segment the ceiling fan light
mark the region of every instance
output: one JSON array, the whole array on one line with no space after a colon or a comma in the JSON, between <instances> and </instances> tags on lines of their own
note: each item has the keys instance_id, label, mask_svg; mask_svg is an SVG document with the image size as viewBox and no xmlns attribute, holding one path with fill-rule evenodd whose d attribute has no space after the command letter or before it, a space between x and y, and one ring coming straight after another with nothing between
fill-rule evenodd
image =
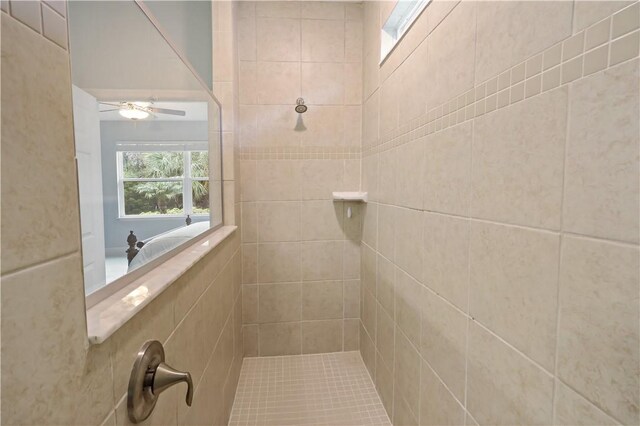
<instances>
[{"instance_id":1,"label":"ceiling fan light","mask_svg":"<svg viewBox=\"0 0 640 426\"><path fill-rule=\"evenodd\" d=\"M134 108L128 108L124 107L126 108L122 108L118 111L120 115L126 118L134 120L144 119L148 117L149 117L150 114L146 111L140 109Z\"/></svg>"}]
</instances>

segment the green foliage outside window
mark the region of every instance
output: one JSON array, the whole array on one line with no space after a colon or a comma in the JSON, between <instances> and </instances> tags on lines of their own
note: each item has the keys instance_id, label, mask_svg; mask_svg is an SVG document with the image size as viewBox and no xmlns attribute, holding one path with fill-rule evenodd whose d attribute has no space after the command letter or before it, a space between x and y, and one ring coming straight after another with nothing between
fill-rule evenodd
<instances>
[{"instance_id":1,"label":"green foliage outside window","mask_svg":"<svg viewBox=\"0 0 640 426\"><path fill-rule=\"evenodd\" d=\"M190 174L192 189L192 214L207 214L209 210L208 153L200 151L186 152L123 152L123 172L124 178L149 178L158 179L167 178L182 179L184 172L184 155L191 155L191 167ZM124 203L126 215L181 215L185 214L183 181L156 181L152 182L130 181L124 180Z\"/></svg>"}]
</instances>

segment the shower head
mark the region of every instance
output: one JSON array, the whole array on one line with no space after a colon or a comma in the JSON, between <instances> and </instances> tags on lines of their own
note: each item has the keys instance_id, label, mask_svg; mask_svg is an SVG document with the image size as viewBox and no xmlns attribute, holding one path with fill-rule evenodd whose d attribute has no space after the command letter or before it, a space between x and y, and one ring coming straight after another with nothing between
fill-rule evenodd
<instances>
[{"instance_id":1,"label":"shower head","mask_svg":"<svg viewBox=\"0 0 640 426\"><path fill-rule=\"evenodd\" d=\"M304 103L304 99L302 98L297 98L295 110L296 112L301 114L307 111L307 107Z\"/></svg>"}]
</instances>

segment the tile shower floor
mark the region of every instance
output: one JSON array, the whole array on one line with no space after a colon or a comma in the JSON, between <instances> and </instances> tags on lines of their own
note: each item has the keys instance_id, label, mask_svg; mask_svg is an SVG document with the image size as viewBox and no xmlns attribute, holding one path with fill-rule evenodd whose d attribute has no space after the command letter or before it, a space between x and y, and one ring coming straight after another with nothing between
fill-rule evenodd
<instances>
[{"instance_id":1,"label":"tile shower floor","mask_svg":"<svg viewBox=\"0 0 640 426\"><path fill-rule=\"evenodd\" d=\"M337 353L253 358L245 358L243 364L229 425L390 425L389 419L358 351Z\"/></svg>"}]
</instances>

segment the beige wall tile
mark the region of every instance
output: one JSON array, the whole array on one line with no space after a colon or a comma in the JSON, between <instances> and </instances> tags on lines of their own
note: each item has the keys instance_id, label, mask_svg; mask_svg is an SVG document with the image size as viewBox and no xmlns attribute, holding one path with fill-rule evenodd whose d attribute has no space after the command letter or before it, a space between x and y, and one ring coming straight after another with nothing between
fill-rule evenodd
<instances>
[{"instance_id":1,"label":"beige wall tile","mask_svg":"<svg viewBox=\"0 0 640 426\"><path fill-rule=\"evenodd\" d=\"M379 154L378 177L378 198L380 202L388 204L397 204L397 186L396 184L398 171L395 166L399 163L396 160L398 149L393 149L382 152Z\"/></svg>"},{"instance_id":2,"label":"beige wall tile","mask_svg":"<svg viewBox=\"0 0 640 426\"><path fill-rule=\"evenodd\" d=\"M257 63L252 61L239 61L238 66L238 72L239 90L238 88L239 103L245 105L252 105L257 103Z\"/></svg>"},{"instance_id":3,"label":"beige wall tile","mask_svg":"<svg viewBox=\"0 0 640 426\"><path fill-rule=\"evenodd\" d=\"M343 334L343 351L358 351L360 346L359 341L359 337L360 319L345 319L343 326L344 327Z\"/></svg>"},{"instance_id":4,"label":"beige wall tile","mask_svg":"<svg viewBox=\"0 0 640 426\"><path fill-rule=\"evenodd\" d=\"M399 117L400 87L401 89L403 83L400 79L399 74L393 74L380 84L379 127L379 133L381 137L386 135L398 127Z\"/></svg>"},{"instance_id":5,"label":"beige wall tile","mask_svg":"<svg viewBox=\"0 0 640 426\"><path fill-rule=\"evenodd\" d=\"M258 285L242 285L242 315L243 323L247 324L252 323L256 323L258 319Z\"/></svg>"},{"instance_id":6,"label":"beige wall tile","mask_svg":"<svg viewBox=\"0 0 640 426\"><path fill-rule=\"evenodd\" d=\"M239 129L239 139L241 147L253 147L257 145L258 128L257 123L258 123L257 118L260 108L254 105L239 105L238 125Z\"/></svg>"},{"instance_id":7,"label":"beige wall tile","mask_svg":"<svg viewBox=\"0 0 640 426\"><path fill-rule=\"evenodd\" d=\"M390 315L393 319L395 315L395 294L396 266L390 261L384 257L379 255L377 261L377 280L376 295L378 301Z\"/></svg>"},{"instance_id":8,"label":"beige wall tile","mask_svg":"<svg viewBox=\"0 0 640 426\"><path fill-rule=\"evenodd\" d=\"M258 250L259 254L258 259L258 283L281 282L293 282L301 280L301 257L300 252L301 248L300 243L291 242L289 243L276 243L258 244Z\"/></svg>"},{"instance_id":9,"label":"beige wall tile","mask_svg":"<svg viewBox=\"0 0 640 426\"><path fill-rule=\"evenodd\" d=\"M303 242L301 245L302 271L302 276L304 281L330 280L342 279L343 261L343 241L316 241L312 242Z\"/></svg>"},{"instance_id":10,"label":"beige wall tile","mask_svg":"<svg viewBox=\"0 0 640 426\"><path fill-rule=\"evenodd\" d=\"M361 271L361 256L360 239L344 241L343 279L348 280L359 279Z\"/></svg>"},{"instance_id":11,"label":"beige wall tile","mask_svg":"<svg viewBox=\"0 0 640 426\"><path fill-rule=\"evenodd\" d=\"M640 186L637 178L640 171L638 164L640 127L637 118L640 113L639 76L639 62L636 60L593 75L573 84L571 89L567 157L564 226L566 230L577 233L612 239L637 242L640 228L639 221Z\"/></svg>"},{"instance_id":12,"label":"beige wall tile","mask_svg":"<svg viewBox=\"0 0 640 426\"><path fill-rule=\"evenodd\" d=\"M400 330L396 329L395 336L394 384L394 393L396 398L400 395L406 402L407 407L413 418L419 413L419 396L421 359L419 353ZM398 406L394 404L394 422L397 413L399 414ZM401 422L398 424L405 424Z\"/></svg>"},{"instance_id":13,"label":"beige wall tile","mask_svg":"<svg viewBox=\"0 0 640 426\"><path fill-rule=\"evenodd\" d=\"M425 143L424 178L423 185L424 209L428 210L465 216L469 214L471 159L472 123L467 122L428 136Z\"/></svg>"},{"instance_id":14,"label":"beige wall tile","mask_svg":"<svg viewBox=\"0 0 640 426\"><path fill-rule=\"evenodd\" d=\"M2 119L2 157L12 159L4 162L2 169L2 179L12 184L2 186L2 272L4 273L80 250L80 237L76 172L74 165L74 150L72 128L71 86L68 54L7 15L2 13L3 56L12 60L3 62L2 79L3 90L2 97L3 114ZM26 9L31 2L12 2L14 17L18 7ZM68 208L48 208L46 220L39 220L44 206L68 206ZM51 103L42 103L43 96L56 101ZM40 19L39 4L34 2ZM20 179L10 178L22 175Z\"/></svg>"},{"instance_id":15,"label":"beige wall tile","mask_svg":"<svg viewBox=\"0 0 640 426\"><path fill-rule=\"evenodd\" d=\"M638 367L640 361L638 320L640 316L637 302L640 263L638 248L572 237L565 237L562 256L560 294L560 318L558 346L558 374L561 379L613 416L626 423L636 423L639 418L639 381Z\"/></svg>"},{"instance_id":16,"label":"beige wall tile","mask_svg":"<svg viewBox=\"0 0 640 426\"><path fill-rule=\"evenodd\" d=\"M257 191L257 161L253 160L244 160L240 162L241 201L256 201L258 196Z\"/></svg>"},{"instance_id":17,"label":"beige wall tile","mask_svg":"<svg viewBox=\"0 0 640 426\"><path fill-rule=\"evenodd\" d=\"M361 148L362 122L362 107L358 105L356 106L345 106L343 109L343 142L345 147L350 148ZM355 188L359 188L359 168L358 170L358 174L345 175L345 187L350 189ZM348 186L346 178L351 176L354 184L349 185ZM347 161L355 161L353 160L344 160ZM347 100L345 103L349 103Z\"/></svg>"},{"instance_id":18,"label":"beige wall tile","mask_svg":"<svg viewBox=\"0 0 640 426\"><path fill-rule=\"evenodd\" d=\"M464 424L465 420L465 410L439 379L427 363L423 361L421 369L420 410L420 415L419 424L427 426L458 425Z\"/></svg>"},{"instance_id":19,"label":"beige wall tile","mask_svg":"<svg viewBox=\"0 0 640 426\"><path fill-rule=\"evenodd\" d=\"M343 298L344 314L344 318L360 318L360 299L361 285L360 280L345 280L343 286Z\"/></svg>"},{"instance_id":20,"label":"beige wall tile","mask_svg":"<svg viewBox=\"0 0 640 426\"><path fill-rule=\"evenodd\" d=\"M561 88L527 100L516 105L476 119L474 129L471 212L474 216L499 221L552 229L558 229L560 225L563 172L564 142L566 137L567 89Z\"/></svg>"},{"instance_id":21,"label":"beige wall tile","mask_svg":"<svg viewBox=\"0 0 640 426\"><path fill-rule=\"evenodd\" d=\"M344 64L345 97L344 102L348 105L360 105L363 103L362 80L362 74L363 70L361 62L349 63Z\"/></svg>"},{"instance_id":22,"label":"beige wall tile","mask_svg":"<svg viewBox=\"0 0 640 426\"><path fill-rule=\"evenodd\" d=\"M257 192L256 197L258 200L271 201L299 200L301 191L301 163L292 161L280 160L266 160L257 162Z\"/></svg>"},{"instance_id":23,"label":"beige wall tile","mask_svg":"<svg viewBox=\"0 0 640 426\"><path fill-rule=\"evenodd\" d=\"M465 219L425 212L424 217L424 284L456 306L464 312L468 311L469 276L468 270L469 260L469 221Z\"/></svg>"},{"instance_id":24,"label":"beige wall tile","mask_svg":"<svg viewBox=\"0 0 640 426\"><path fill-rule=\"evenodd\" d=\"M340 147L344 146L344 106L314 106L307 111L303 119L306 130L300 133L301 137L302 146L307 146Z\"/></svg>"},{"instance_id":25,"label":"beige wall tile","mask_svg":"<svg viewBox=\"0 0 640 426\"><path fill-rule=\"evenodd\" d=\"M300 146L301 137L300 133L295 130L296 120L295 113L291 105L295 102L295 99L291 99L286 103L290 105L263 105L255 107L256 111L256 137L255 146L264 147L296 147Z\"/></svg>"},{"instance_id":26,"label":"beige wall tile","mask_svg":"<svg viewBox=\"0 0 640 426\"><path fill-rule=\"evenodd\" d=\"M475 323L471 321L469 330L467 408L479 424L551 424L553 380L550 376Z\"/></svg>"},{"instance_id":27,"label":"beige wall tile","mask_svg":"<svg viewBox=\"0 0 640 426\"><path fill-rule=\"evenodd\" d=\"M257 271L258 267L257 262L257 244L242 244L242 283L257 283Z\"/></svg>"},{"instance_id":28,"label":"beige wall tile","mask_svg":"<svg viewBox=\"0 0 640 426\"><path fill-rule=\"evenodd\" d=\"M302 321L302 353L320 353L337 352L342 351L343 331L343 320Z\"/></svg>"},{"instance_id":29,"label":"beige wall tile","mask_svg":"<svg viewBox=\"0 0 640 426\"><path fill-rule=\"evenodd\" d=\"M554 424L559 425L615 425L619 423L610 417L583 397L561 382L557 381L555 393L555 415Z\"/></svg>"},{"instance_id":30,"label":"beige wall tile","mask_svg":"<svg viewBox=\"0 0 640 426\"><path fill-rule=\"evenodd\" d=\"M379 155L375 154L362 159L362 176L361 189L368 192L369 202L375 202L379 201L378 182L378 173Z\"/></svg>"},{"instance_id":31,"label":"beige wall tile","mask_svg":"<svg viewBox=\"0 0 640 426\"><path fill-rule=\"evenodd\" d=\"M377 233L378 229L378 216L377 212L378 206L376 203L368 203L364 209L363 220L363 224L362 241L369 246L374 249L377 247L377 243L378 237Z\"/></svg>"},{"instance_id":32,"label":"beige wall tile","mask_svg":"<svg viewBox=\"0 0 640 426\"><path fill-rule=\"evenodd\" d=\"M386 205L379 205L378 210L378 252L393 261L395 258L395 239L396 215L397 207Z\"/></svg>"},{"instance_id":33,"label":"beige wall tile","mask_svg":"<svg viewBox=\"0 0 640 426\"><path fill-rule=\"evenodd\" d=\"M430 94L432 89L431 85L432 81L430 76L426 76L428 55L427 46L427 42L422 42L408 57L399 67L396 72L402 82L399 87L400 101L398 106L399 120L400 125L407 123L425 114ZM408 39L404 38L400 43L404 43ZM417 24L416 20L413 25ZM396 53L395 50L392 55Z\"/></svg>"},{"instance_id":34,"label":"beige wall tile","mask_svg":"<svg viewBox=\"0 0 640 426\"><path fill-rule=\"evenodd\" d=\"M396 211L395 259L395 263L418 281L422 283L423 265L423 217L421 211L401 208Z\"/></svg>"},{"instance_id":35,"label":"beige wall tile","mask_svg":"<svg viewBox=\"0 0 640 426\"><path fill-rule=\"evenodd\" d=\"M374 381L375 383L376 389L389 418L393 418L393 375L392 371L385 366L380 358L380 354L377 352L376 367L376 372Z\"/></svg>"},{"instance_id":36,"label":"beige wall tile","mask_svg":"<svg viewBox=\"0 0 640 426\"><path fill-rule=\"evenodd\" d=\"M114 406L110 356L111 342L104 343L104 347L87 347L85 326L84 297L81 271L82 267L80 256L76 254L2 277L2 407L3 421L16 424L23 422L30 424L40 424L46 421L53 423L99 423ZM34 373L38 378L38 387L47 398L32 398ZM161 333L166 320L156 329Z\"/></svg>"},{"instance_id":37,"label":"beige wall tile","mask_svg":"<svg viewBox=\"0 0 640 426\"><path fill-rule=\"evenodd\" d=\"M574 8L574 31L579 31L611 15L626 6L633 3L632 1L598 1L576 0Z\"/></svg>"},{"instance_id":38,"label":"beige wall tile","mask_svg":"<svg viewBox=\"0 0 640 426\"><path fill-rule=\"evenodd\" d=\"M302 74L302 95L307 103L314 105L342 105L345 98L345 68L343 64L339 63L322 63L310 62L301 64Z\"/></svg>"},{"instance_id":39,"label":"beige wall tile","mask_svg":"<svg viewBox=\"0 0 640 426\"><path fill-rule=\"evenodd\" d=\"M472 317L495 332L517 348L549 370L553 369L556 337L557 283L559 251L559 235L512 227L475 222L471 225L470 248L470 313Z\"/></svg>"},{"instance_id":40,"label":"beige wall tile","mask_svg":"<svg viewBox=\"0 0 640 426\"><path fill-rule=\"evenodd\" d=\"M237 32L237 56L239 61L255 61L257 58L257 47L256 26L256 22L255 18L240 18L236 20Z\"/></svg>"},{"instance_id":41,"label":"beige wall tile","mask_svg":"<svg viewBox=\"0 0 640 426\"><path fill-rule=\"evenodd\" d=\"M377 142L379 125L379 96L377 90L374 95L367 98L365 91L365 96L363 114L363 146L372 146Z\"/></svg>"},{"instance_id":42,"label":"beige wall tile","mask_svg":"<svg viewBox=\"0 0 640 426\"><path fill-rule=\"evenodd\" d=\"M253 357L258 356L258 343L259 327L256 323L256 325L243 325L243 351L244 357Z\"/></svg>"},{"instance_id":43,"label":"beige wall tile","mask_svg":"<svg viewBox=\"0 0 640 426\"><path fill-rule=\"evenodd\" d=\"M342 203L338 203L328 200L326 201L307 201L302 203L301 212L301 238L305 241L330 240L339 240L344 237L343 228L343 207Z\"/></svg>"},{"instance_id":44,"label":"beige wall tile","mask_svg":"<svg viewBox=\"0 0 640 426\"><path fill-rule=\"evenodd\" d=\"M375 349L374 345L361 322L360 333L360 352L366 367L371 377L376 377L375 372Z\"/></svg>"},{"instance_id":45,"label":"beige wall tile","mask_svg":"<svg viewBox=\"0 0 640 426\"><path fill-rule=\"evenodd\" d=\"M258 242L274 242L299 241L301 236L300 221L300 217L301 207L299 202L296 201L292 202L265 202L257 203Z\"/></svg>"},{"instance_id":46,"label":"beige wall tile","mask_svg":"<svg viewBox=\"0 0 640 426\"><path fill-rule=\"evenodd\" d=\"M363 288L375 295L376 293L377 271L377 256L376 252L366 245L362 243L361 248L362 269L361 276Z\"/></svg>"},{"instance_id":47,"label":"beige wall tile","mask_svg":"<svg viewBox=\"0 0 640 426\"><path fill-rule=\"evenodd\" d=\"M260 17L294 18L300 18L300 2L284 1L267 1L263 2L259 1L255 3L255 16Z\"/></svg>"},{"instance_id":48,"label":"beige wall tile","mask_svg":"<svg viewBox=\"0 0 640 426\"><path fill-rule=\"evenodd\" d=\"M343 62L345 55L345 28L344 21L318 20L302 20L302 49L301 60L305 62Z\"/></svg>"},{"instance_id":49,"label":"beige wall tile","mask_svg":"<svg viewBox=\"0 0 640 426\"><path fill-rule=\"evenodd\" d=\"M426 75L430 75L433 91L429 99L434 106L449 100L453 96L458 95L472 88L474 81L475 33L476 25L476 11L478 7L476 2L463 2L458 5L440 25L436 28L428 39L428 66Z\"/></svg>"},{"instance_id":50,"label":"beige wall tile","mask_svg":"<svg viewBox=\"0 0 640 426\"><path fill-rule=\"evenodd\" d=\"M302 187L301 191L303 200L328 200L332 199L332 192L343 188L344 164L344 160L304 160L301 167L302 171L301 183Z\"/></svg>"},{"instance_id":51,"label":"beige wall tile","mask_svg":"<svg viewBox=\"0 0 640 426\"><path fill-rule=\"evenodd\" d=\"M424 181L423 170L425 170L425 140L421 138L409 143L405 144L397 149L395 159L397 163L394 167L397 171L396 182L396 197L398 205L414 209L421 209L423 205L423 192L422 188Z\"/></svg>"},{"instance_id":52,"label":"beige wall tile","mask_svg":"<svg viewBox=\"0 0 640 426\"><path fill-rule=\"evenodd\" d=\"M242 222L241 233L242 234L241 238L243 243L257 242L258 234L258 210L257 203L250 203L246 202L241 204L241 218Z\"/></svg>"},{"instance_id":53,"label":"beige wall tile","mask_svg":"<svg viewBox=\"0 0 640 426\"><path fill-rule=\"evenodd\" d=\"M268 18L258 18L256 22L257 46L257 57L258 61L296 61L300 59L300 21L296 19Z\"/></svg>"},{"instance_id":54,"label":"beige wall tile","mask_svg":"<svg viewBox=\"0 0 640 426\"><path fill-rule=\"evenodd\" d=\"M277 284L260 284L258 287L258 322L263 323L297 321L301 319L301 283L279 283Z\"/></svg>"},{"instance_id":55,"label":"beige wall tile","mask_svg":"<svg viewBox=\"0 0 640 426\"><path fill-rule=\"evenodd\" d=\"M301 322L290 322L287 323L259 324L259 356L293 355L301 353Z\"/></svg>"},{"instance_id":56,"label":"beige wall tile","mask_svg":"<svg viewBox=\"0 0 640 426\"><path fill-rule=\"evenodd\" d=\"M476 70L476 82L479 83L516 64L571 35L572 17L572 2L483 2L478 8Z\"/></svg>"},{"instance_id":57,"label":"beige wall tile","mask_svg":"<svg viewBox=\"0 0 640 426\"><path fill-rule=\"evenodd\" d=\"M395 317L396 323L415 347L420 347L421 315L423 300L422 292L424 287L400 269L396 269L395 296Z\"/></svg>"},{"instance_id":58,"label":"beige wall tile","mask_svg":"<svg viewBox=\"0 0 640 426\"><path fill-rule=\"evenodd\" d=\"M314 320L343 318L343 285L342 281L321 281L315 282L306 282L302 284L302 320ZM358 293L358 302L359 300L359 291Z\"/></svg>"},{"instance_id":59,"label":"beige wall tile","mask_svg":"<svg viewBox=\"0 0 640 426\"><path fill-rule=\"evenodd\" d=\"M345 24L345 61L350 62L356 62L361 63L363 58L363 23L356 21L347 21Z\"/></svg>"},{"instance_id":60,"label":"beige wall tile","mask_svg":"<svg viewBox=\"0 0 640 426\"><path fill-rule=\"evenodd\" d=\"M348 21L353 21L362 22L363 20L364 8L362 3L349 2L345 4L345 14L346 12L345 19Z\"/></svg>"},{"instance_id":61,"label":"beige wall tile","mask_svg":"<svg viewBox=\"0 0 640 426\"><path fill-rule=\"evenodd\" d=\"M346 4L334 2L318 1L306 1L301 3L301 17L304 19L316 19L339 20L345 19L345 8Z\"/></svg>"},{"instance_id":62,"label":"beige wall tile","mask_svg":"<svg viewBox=\"0 0 640 426\"><path fill-rule=\"evenodd\" d=\"M376 347L378 354L377 365L384 364L384 368L393 371L394 367L395 341L395 324L392 312L387 312L378 302L376 312Z\"/></svg>"},{"instance_id":63,"label":"beige wall tile","mask_svg":"<svg viewBox=\"0 0 640 426\"><path fill-rule=\"evenodd\" d=\"M258 104L292 104L300 95L301 70L299 62L258 62L256 68L256 95Z\"/></svg>"},{"instance_id":64,"label":"beige wall tile","mask_svg":"<svg viewBox=\"0 0 640 426\"><path fill-rule=\"evenodd\" d=\"M423 288L421 344L420 348L422 356L429 364L459 401L463 401L465 393L467 328L467 317L429 290Z\"/></svg>"},{"instance_id":65,"label":"beige wall tile","mask_svg":"<svg viewBox=\"0 0 640 426\"><path fill-rule=\"evenodd\" d=\"M362 318L361 316L362 323L367 334L369 334L375 345L376 333L376 325L377 305L375 297L369 290L363 288L362 293ZM361 337L361 343L362 341L362 335Z\"/></svg>"}]
</instances>

